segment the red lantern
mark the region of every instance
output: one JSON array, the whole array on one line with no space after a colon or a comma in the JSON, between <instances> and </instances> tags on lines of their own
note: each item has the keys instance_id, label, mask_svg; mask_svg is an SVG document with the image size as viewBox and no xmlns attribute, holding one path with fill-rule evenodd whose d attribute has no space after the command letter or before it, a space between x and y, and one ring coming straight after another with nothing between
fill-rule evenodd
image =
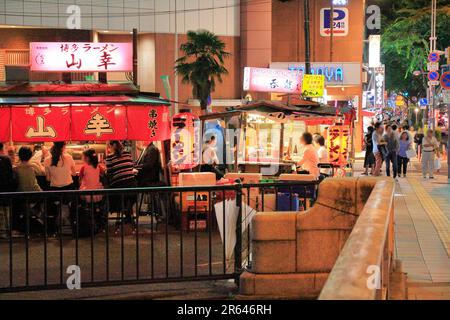
<instances>
[{"instance_id":1,"label":"red lantern","mask_svg":"<svg viewBox=\"0 0 450 320\"><path fill-rule=\"evenodd\" d=\"M177 170L188 170L194 168L200 164L201 150L201 123L199 118L191 113L190 110L181 110L181 112L173 117L171 135L171 159L172 167Z\"/></svg>"}]
</instances>

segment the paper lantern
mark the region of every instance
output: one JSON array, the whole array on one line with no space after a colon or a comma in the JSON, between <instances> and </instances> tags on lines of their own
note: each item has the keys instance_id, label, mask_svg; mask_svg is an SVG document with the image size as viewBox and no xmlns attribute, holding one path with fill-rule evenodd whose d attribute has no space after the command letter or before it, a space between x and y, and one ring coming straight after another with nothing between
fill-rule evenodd
<instances>
[{"instance_id":1,"label":"paper lantern","mask_svg":"<svg viewBox=\"0 0 450 320\"><path fill-rule=\"evenodd\" d=\"M172 167L177 170L188 170L194 168L200 164L201 150L201 123L199 118L191 113L187 110L182 110L181 112L173 117L171 133L171 159Z\"/></svg>"},{"instance_id":2,"label":"paper lantern","mask_svg":"<svg viewBox=\"0 0 450 320\"><path fill-rule=\"evenodd\" d=\"M350 127L345 125L339 126L332 126L328 129L328 133L327 146L329 155L330 163L336 164L344 166L348 164L349 150L349 144L351 132Z\"/></svg>"}]
</instances>

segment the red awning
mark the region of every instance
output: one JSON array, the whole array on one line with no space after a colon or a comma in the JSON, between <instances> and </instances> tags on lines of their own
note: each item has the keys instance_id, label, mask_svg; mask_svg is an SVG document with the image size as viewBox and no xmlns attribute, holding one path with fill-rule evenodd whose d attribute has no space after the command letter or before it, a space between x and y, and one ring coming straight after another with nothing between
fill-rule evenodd
<instances>
[{"instance_id":1,"label":"red awning","mask_svg":"<svg viewBox=\"0 0 450 320\"><path fill-rule=\"evenodd\" d=\"M164 141L170 139L170 130L169 107L164 105L112 105L104 104L100 106L71 106L62 104L57 106L41 106L37 105L0 107L0 141L30 142L81 141L133 140L138 141Z\"/></svg>"}]
</instances>

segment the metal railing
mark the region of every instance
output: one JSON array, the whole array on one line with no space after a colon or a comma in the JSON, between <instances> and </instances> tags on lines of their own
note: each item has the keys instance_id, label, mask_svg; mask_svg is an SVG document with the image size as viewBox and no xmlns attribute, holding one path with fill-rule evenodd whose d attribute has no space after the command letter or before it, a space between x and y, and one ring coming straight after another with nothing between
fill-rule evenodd
<instances>
[{"instance_id":1,"label":"metal railing","mask_svg":"<svg viewBox=\"0 0 450 320\"><path fill-rule=\"evenodd\" d=\"M25 193L0 193L0 216L6 223L4 239L0 239L0 292L9 292L67 288L69 282L86 287L161 282L232 279L237 281L244 268L251 264L250 220L257 211L297 211L306 209L317 198L318 182L287 182L282 183L187 187L167 187Z\"/></svg>"}]
</instances>

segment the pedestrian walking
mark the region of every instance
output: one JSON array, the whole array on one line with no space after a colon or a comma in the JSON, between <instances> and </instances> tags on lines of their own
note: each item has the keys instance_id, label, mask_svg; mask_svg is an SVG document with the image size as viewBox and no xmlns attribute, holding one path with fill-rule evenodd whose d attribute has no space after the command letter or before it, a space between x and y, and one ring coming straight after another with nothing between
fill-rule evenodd
<instances>
[{"instance_id":1,"label":"pedestrian walking","mask_svg":"<svg viewBox=\"0 0 450 320\"><path fill-rule=\"evenodd\" d=\"M374 176L380 176L381 172L381 168L383 163L382 147L384 144L382 141L384 129L383 125L380 123L376 123L374 129L375 129L372 136L373 146L373 152L375 160Z\"/></svg>"},{"instance_id":2,"label":"pedestrian walking","mask_svg":"<svg viewBox=\"0 0 450 320\"><path fill-rule=\"evenodd\" d=\"M389 178L391 175L391 165L392 163L393 178L395 179L397 178L398 168L397 158L399 150L399 139L396 131L393 130L392 126L388 125L386 128L386 132L383 137L384 141L386 141L387 154L385 158L386 164L386 173Z\"/></svg>"},{"instance_id":3,"label":"pedestrian walking","mask_svg":"<svg viewBox=\"0 0 450 320\"><path fill-rule=\"evenodd\" d=\"M422 174L424 179L426 179L428 174L430 179L434 179L434 163L435 159L438 154L439 144L434 134L434 130L429 129L426 134L422 141Z\"/></svg>"},{"instance_id":4,"label":"pedestrian walking","mask_svg":"<svg viewBox=\"0 0 450 320\"><path fill-rule=\"evenodd\" d=\"M401 176L402 173L404 178L405 176L406 178L409 160L409 159L407 154L408 150L412 150L412 142L410 139L409 133L407 131L403 131L400 137L399 146L399 151L397 159L398 165L398 176Z\"/></svg>"},{"instance_id":5,"label":"pedestrian walking","mask_svg":"<svg viewBox=\"0 0 450 320\"><path fill-rule=\"evenodd\" d=\"M365 150L365 154L364 165L365 171L362 175L368 175L369 173L369 167L371 171L370 173L372 176L374 172L375 160L375 159L373 151L373 139L372 141L374 129L372 126L368 126L368 131L364 138Z\"/></svg>"}]
</instances>

